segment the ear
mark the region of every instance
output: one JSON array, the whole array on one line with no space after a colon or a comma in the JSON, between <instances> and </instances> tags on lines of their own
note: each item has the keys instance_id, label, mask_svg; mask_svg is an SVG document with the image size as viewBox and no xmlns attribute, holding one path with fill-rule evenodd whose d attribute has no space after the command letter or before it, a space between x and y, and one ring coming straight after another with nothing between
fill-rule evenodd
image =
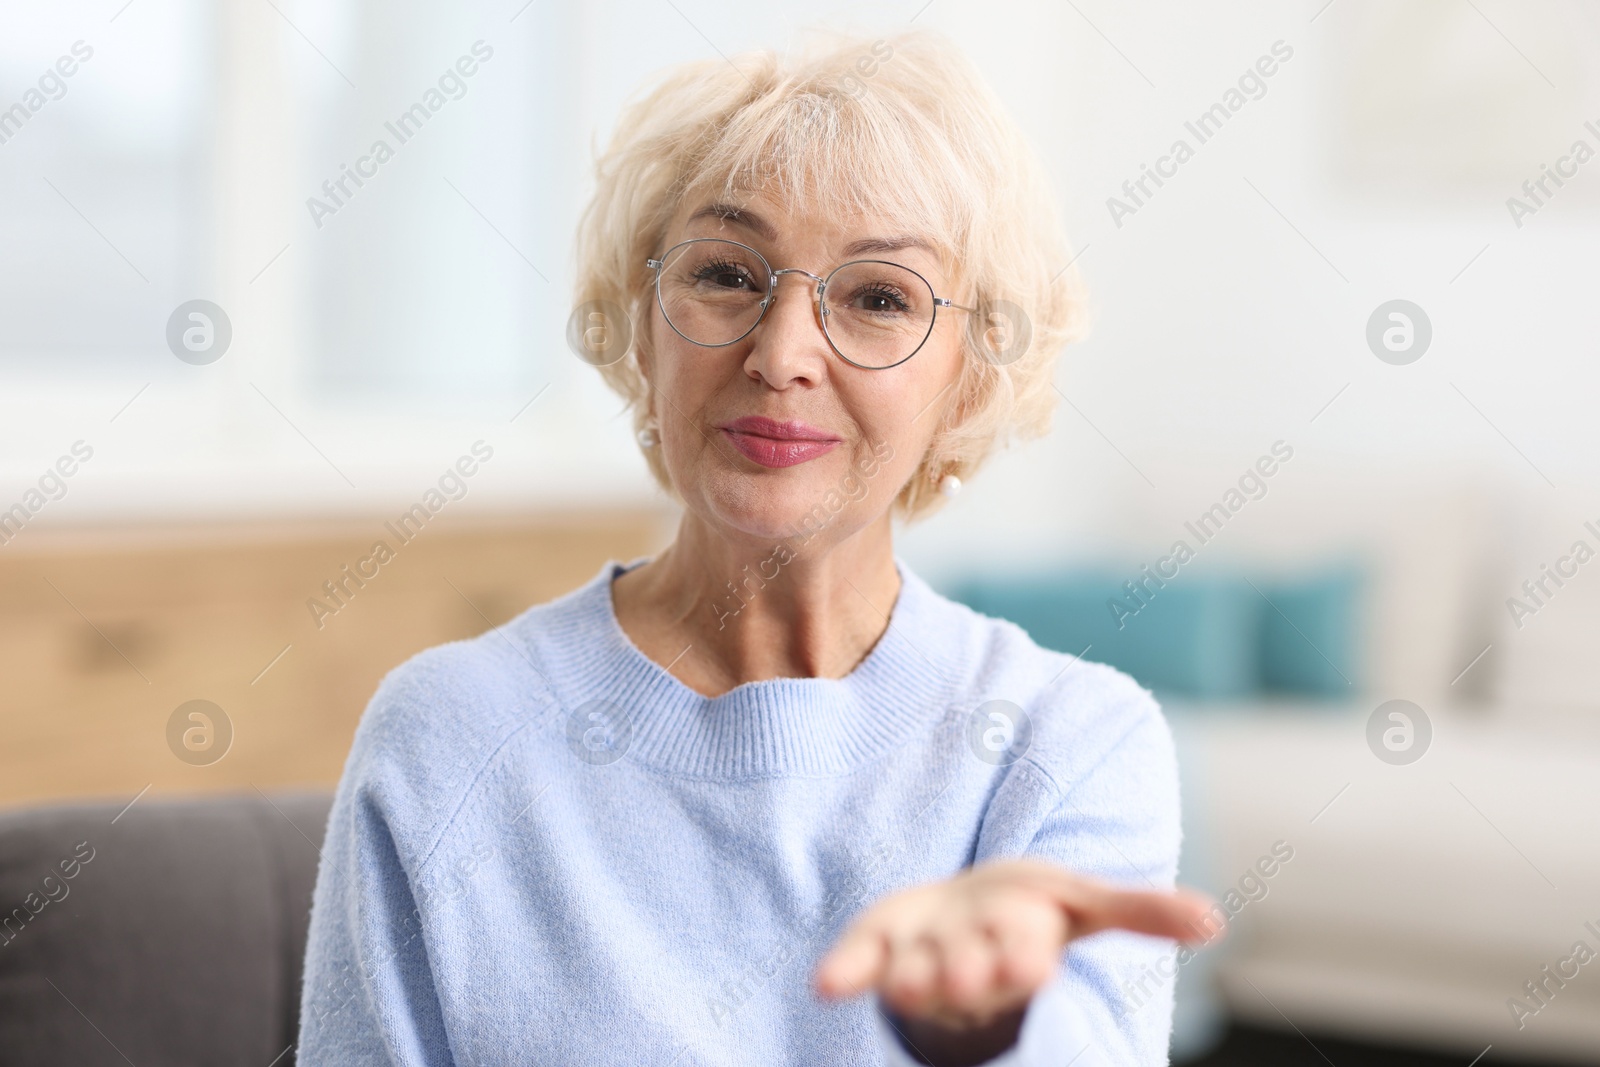
<instances>
[{"instance_id":1,"label":"ear","mask_svg":"<svg viewBox=\"0 0 1600 1067\"><path fill-rule=\"evenodd\" d=\"M649 312L654 306L650 301L644 301L643 306L646 310L634 331L633 356L639 374L644 386L644 413L646 417L652 416L655 387L653 378L654 372L654 315Z\"/></svg>"},{"instance_id":2,"label":"ear","mask_svg":"<svg viewBox=\"0 0 1600 1067\"><path fill-rule=\"evenodd\" d=\"M656 337L653 332L657 318L650 314L651 304L645 303L645 312L634 332L634 364L638 369L638 377L645 379L645 390L654 390L654 371L656 371Z\"/></svg>"}]
</instances>

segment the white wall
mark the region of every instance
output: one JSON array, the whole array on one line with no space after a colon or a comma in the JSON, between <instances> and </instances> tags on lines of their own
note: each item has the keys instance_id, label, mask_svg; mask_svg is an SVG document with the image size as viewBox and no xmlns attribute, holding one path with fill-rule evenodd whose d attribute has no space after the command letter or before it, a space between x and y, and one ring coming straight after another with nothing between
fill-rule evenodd
<instances>
[{"instance_id":1,"label":"white wall","mask_svg":"<svg viewBox=\"0 0 1600 1067\"><path fill-rule=\"evenodd\" d=\"M1580 4L1310 2L1210 5L911 2L881 8L633 2L371 6L350 2L267 6L116 4L22 21L8 48L5 102L75 37L93 38L98 58L0 154L9 196L0 225L64 249L29 292L65 295L69 318L115 314L127 351L96 360L10 337L0 367L0 499L12 500L76 437L92 438L98 455L48 517L348 510L399 503L478 436L496 442L502 463L473 490L475 507L652 496L615 402L563 345L572 228L585 186L591 139L603 137L623 100L666 63L792 41L798 26L819 20L877 35L915 21L955 35L985 68L1050 163L1096 310L1093 335L1063 355L1058 380L1068 398L1050 438L997 461L944 516L907 533L905 552L932 574L966 559L1019 562L1110 551L1143 560L1280 438L1297 454L1216 555L1259 551L1280 530L1341 521L1316 509L1322 493L1383 486L1384 509L1436 514L1429 494L1487 478L1577 518L1596 513L1593 294L1598 163L1587 167L1523 228L1512 225L1504 200L1577 137L1597 118L1596 17ZM112 180L67 150L109 135L92 121L133 84L193 84L168 111L208 148L209 199L197 207L199 281L161 257L161 237L121 223ZM495 60L323 230L310 224L303 200L479 37L496 47ZM1145 207L1115 226L1105 203L1279 39L1295 54ZM165 351L159 330L178 299L216 293L235 318L235 350L206 369L182 365ZM1381 364L1363 342L1368 313L1394 296L1422 304L1436 331L1431 351L1410 367ZM151 278L143 284L42 182L47 177L82 197L78 207ZM187 52L155 47L179 29L211 44L175 75Z\"/></svg>"}]
</instances>

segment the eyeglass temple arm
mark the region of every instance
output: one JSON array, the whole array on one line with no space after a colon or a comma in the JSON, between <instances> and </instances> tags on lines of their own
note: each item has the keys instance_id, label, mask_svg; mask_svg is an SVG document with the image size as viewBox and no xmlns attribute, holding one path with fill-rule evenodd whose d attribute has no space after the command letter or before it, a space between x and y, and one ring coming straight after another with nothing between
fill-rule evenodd
<instances>
[{"instance_id":1,"label":"eyeglass temple arm","mask_svg":"<svg viewBox=\"0 0 1600 1067\"><path fill-rule=\"evenodd\" d=\"M955 304L951 299L947 298L935 297L933 302L940 307L949 307L971 312L978 310L976 307L970 307L963 305Z\"/></svg>"}]
</instances>

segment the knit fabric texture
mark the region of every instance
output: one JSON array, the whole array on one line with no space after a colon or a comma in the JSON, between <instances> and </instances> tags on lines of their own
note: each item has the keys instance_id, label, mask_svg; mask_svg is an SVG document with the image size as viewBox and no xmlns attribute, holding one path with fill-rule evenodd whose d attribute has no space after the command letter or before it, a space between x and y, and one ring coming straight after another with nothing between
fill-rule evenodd
<instances>
[{"instance_id":1,"label":"knit fabric texture","mask_svg":"<svg viewBox=\"0 0 1600 1067\"><path fill-rule=\"evenodd\" d=\"M713 699L691 690L633 645L615 616L610 582L629 567L612 559L585 585L477 637L424 650L385 676L363 715L331 809L310 919L298 1057L302 1066L749 1065L908 1065L920 1062L872 993L825 1003L810 985L817 964L855 917L880 898L993 859L1031 855L1121 887L1172 889L1180 845L1178 770L1170 728L1150 693L1114 669L1036 646L1020 628L943 598L896 557L901 586L882 638L846 678L780 678L743 684ZM1069 943L1055 979L1031 1000L1017 1044L990 1063L1010 1067L1146 1067L1168 1063L1175 968L1173 941L1111 929Z\"/></svg>"}]
</instances>

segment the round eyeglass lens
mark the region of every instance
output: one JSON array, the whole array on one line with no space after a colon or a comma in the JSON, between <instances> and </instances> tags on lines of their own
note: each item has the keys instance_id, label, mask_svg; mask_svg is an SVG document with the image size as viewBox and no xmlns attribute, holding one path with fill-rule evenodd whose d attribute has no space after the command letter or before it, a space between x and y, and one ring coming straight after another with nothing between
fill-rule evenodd
<instances>
[{"instance_id":1,"label":"round eyeglass lens","mask_svg":"<svg viewBox=\"0 0 1600 1067\"><path fill-rule=\"evenodd\" d=\"M842 265L826 280L823 303L825 331L838 353L852 363L868 368L886 368L905 361L920 348L932 330L935 313L934 294L927 280L907 268L883 261L859 261Z\"/></svg>"},{"instance_id":2,"label":"round eyeglass lens","mask_svg":"<svg viewBox=\"0 0 1600 1067\"><path fill-rule=\"evenodd\" d=\"M770 280L770 269L762 257L738 243L713 239L702 239L681 243L668 251L658 272L659 302L667 321L676 331L697 344L715 346L728 344L748 333L761 316Z\"/></svg>"}]
</instances>

